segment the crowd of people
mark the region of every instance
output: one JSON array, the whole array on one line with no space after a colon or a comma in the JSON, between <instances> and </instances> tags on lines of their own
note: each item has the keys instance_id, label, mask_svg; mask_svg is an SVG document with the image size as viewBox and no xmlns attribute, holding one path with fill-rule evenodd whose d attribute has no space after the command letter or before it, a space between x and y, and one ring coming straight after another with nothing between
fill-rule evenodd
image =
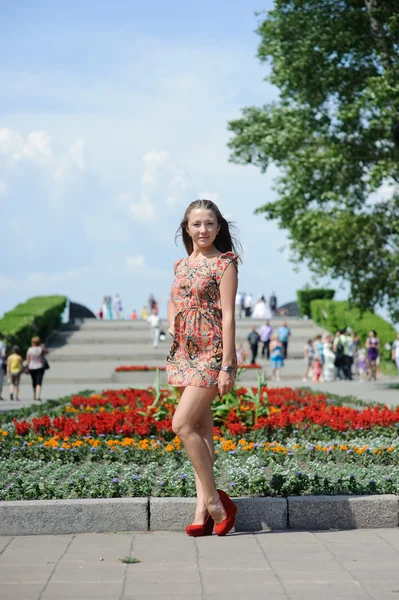
<instances>
[{"instance_id":1,"label":"crowd of people","mask_svg":"<svg viewBox=\"0 0 399 600\"><path fill-rule=\"evenodd\" d=\"M27 352L25 362L20 349L17 345L13 346L8 356L6 346L3 335L0 332L0 401L4 400L2 393L3 391L4 378L6 377L10 386L10 400L19 401L19 392L21 376L25 373L30 375L32 384L34 401L41 401L41 392L44 375L49 366L46 356L48 350L41 342L40 338L36 336L32 338L30 347Z\"/></svg>"},{"instance_id":2,"label":"crowd of people","mask_svg":"<svg viewBox=\"0 0 399 600\"><path fill-rule=\"evenodd\" d=\"M253 295L251 293L237 292L235 300L235 311L237 319L247 318L262 319L270 319L278 313L277 298L275 292L272 292L268 303L265 296L266 295L261 295L254 305Z\"/></svg>"},{"instance_id":3,"label":"crowd of people","mask_svg":"<svg viewBox=\"0 0 399 600\"><path fill-rule=\"evenodd\" d=\"M375 330L370 330L368 337L363 347L359 336L349 328L336 331L335 335L317 336L313 339L309 339L304 348L304 355L306 363L303 380L311 379L316 382L321 381L331 382L337 380L352 380L356 374L360 381L371 380L376 381L379 375L380 353L380 341ZM398 340L394 342L392 353L392 359L395 352L399 353L399 333Z\"/></svg>"},{"instance_id":4,"label":"crowd of people","mask_svg":"<svg viewBox=\"0 0 399 600\"><path fill-rule=\"evenodd\" d=\"M268 319L264 324L258 328L254 326L248 336L247 340L250 352L250 364L256 364L260 344L261 346L261 356L271 361L272 378L278 381L280 380L281 370L288 355L288 345L291 333L286 320L275 332ZM239 343L236 350L238 364L244 364L248 356L243 344Z\"/></svg>"},{"instance_id":5,"label":"crowd of people","mask_svg":"<svg viewBox=\"0 0 399 600\"><path fill-rule=\"evenodd\" d=\"M116 294L112 300L112 296L104 296L101 305L98 315L99 318L105 320L119 320L123 318L123 308L122 301L119 295L120 294Z\"/></svg>"}]
</instances>

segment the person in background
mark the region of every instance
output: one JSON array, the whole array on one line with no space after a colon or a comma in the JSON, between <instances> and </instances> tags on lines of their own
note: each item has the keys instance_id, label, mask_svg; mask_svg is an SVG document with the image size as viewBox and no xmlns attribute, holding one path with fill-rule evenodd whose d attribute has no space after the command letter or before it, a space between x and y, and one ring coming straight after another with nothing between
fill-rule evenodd
<instances>
[{"instance_id":1,"label":"person in background","mask_svg":"<svg viewBox=\"0 0 399 600\"><path fill-rule=\"evenodd\" d=\"M348 375L347 370L348 361L346 357L349 357L348 350L348 339L345 330L337 330L334 340L333 349L335 353L335 365L338 372L338 376L340 380L349 379Z\"/></svg>"},{"instance_id":2,"label":"person in background","mask_svg":"<svg viewBox=\"0 0 399 600\"><path fill-rule=\"evenodd\" d=\"M154 308L152 314L148 317L147 321L149 324L151 328L151 334L153 345L154 348L158 348L159 342L160 331L161 321L159 315L155 312Z\"/></svg>"},{"instance_id":3,"label":"person in background","mask_svg":"<svg viewBox=\"0 0 399 600\"><path fill-rule=\"evenodd\" d=\"M313 360L312 371L313 381L316 382L322 381L323 366L321 356L316 354Z\"/></svg>"},{"instance_id":4,"label":"person in background","mask_svg":"<svg viewBox=\"0 0 399 600\"><path fill-rule=\"evenodd\" d=\"M323 370L323 381L328 382L335 381L336 377L335 356L332 348L333 344L333 336L330 335L325 338L323 346L323 355L324 359Z\"/></svg>"},{"instance_id":5,"label":"person in background","mask_svg":"<svg viewBox=\"0 0 399 600\"><path fill-rule=\"evenodd\" d=\"M258 346L260 338L255 326L254 326L247 339L248 340L251 351L251 364L256 364L256 360L258 352Z\"/></svg>"},{"instance_id":6,"label":"person in background","mask_svg":"<svg viewBox=\"0 0 399 600\"><path fill-rule=\"evenodd\" d=\"M239 366L245 363L246 357L247 356L242 343L239 343L236 348L237 360L237 362L238 366Z\"/></svg>"},{"instance_id":7,"label":"person in background","mask_svg":"<svg viewBox=\"0 0 399 600\"><path fill-rule=\"evenodd\" d=\"M357 354L356 370L359 375L360 382L364 382L366 378L367 372L367 365L366 350L364 349L360 349Z\"/></svg>"},{"instance_id":8,"label":"person in background","mask_svg":"<svg viewBox=\"0 0 399 600\"><path fill-rule=\"evenodd\" d=\"M368 366L368 379L376 381L377 377L377 373L376 371L377 365L377 361L379 354L380 342L378 338L375 330L370 330L368 339L366 341L367 356Z\"/></svg>"},{"instance_id":9,"label":"person in background","mask_svg":"<svg viewBox=\"0 0 399 600\"><path fill-rule=\"evenodd\" d=\"M242 296L243 296L241 292L237 292L236 296L235 297L235 315L236 319L241 318L242 316L242 307L241 309L242 302Z\"/></svg>"},{"instance_id":10,"label":"person in background","mask_svg":"<svg viewBox=\"0 0 399 600\"><path fill-rule=\"evenodd\" d=\"M245 317L249 318L249 316L250 318L252 313L252 309L253 299L252 294L248 293L245 296L244 301L244 305Z\"/></svg>"},{"instance_id":11,"label":"person in background","mask_svg":"<svg viewBox=\"0 0 399 600\"><path fill-rule=\"evenodd\" d=\"M251 316L255 319L270 319L272 316L270 309L267 305L265 297L262 295L257 301Z\"/></svg>"},{"instance_id":12,"label":"person in background","mask_svg":"<svg viewBox=\"0 0 399 600\"><path fill-rule=\"evenodd\" d=\"M322 339L322 335L317 335L314 340L314 346L315 356L319 357L321 358L322 366L324 363L324 344Z\"/></svg>"},{"instance_id":13,"label":"person in background","mask_svg":"<svg viewBox=\"0 0 399 600\"><path fill-rule=\"evenodd\" d=\"M399 331L397 334L397 339L393 342L392 347L392 359L396 364L396 366L398 370L398 378L399 376Z\"/></svg>"},{"instance_id":14,"label":"person in background","mask_svg":"<svg viewBox=\"0 0 399 600\"><path fill-rule=\"evenodd\" d=\"M134 308L131 314L131 320L135 320L136 322L137 318L137 313L135 309Z\"/></svg>"},{"instance_id":15,"label":"person in background","mask_svg":"<svg viewBox=\"0 0 399 600\"><path fill-rule=\"evenodd\" d=\"M281 369L284 365L283 346L282 342L279 341L278 334L276 333L272 335L270 345L271 366L272 370L272 379L275 379L276 381L280 381L280 377Z\"/></svg>"},{"instance_id":16,"label":"person in background","mask_svg":"<svg viewBox=\"0 0 399 600\"><path fill-rule=\"evenodd\" d=\"M242 316L244 315L245 317L245 296L246 296L245 292L242 292L241 295L241 303L240 318L244 317Z\"/></svg>"},{"instance_id":17,"label":"person in background","mask_svg":"<svg viewBox=\"0 0 399 600\"><path fill-rule=\"evenodd\" d=\"M305 370L303 377L303 381L306 382L307 378L311 378L312 374L313 362L315 353L314 350L313 342L310 338L304 348Z\"/></svg>"},{"instance_id":18,"label":"person in background","mask_svg":"<svg viewBox=\"0 0 399 600\"><path fill-rule=\"evenodd\" d=\"M272 314L274 317L277 313L277 298L275 293L273 290L271 297L270 295L269 305L272 312Z\"/></svg>"},{"instance_id":19,"label":"person in background","mask_svg":"<svg viewBox=\"0 0 399 600\"><path fill-rule=\"evenodd\" d=\"M3 335L0 331L0 401L3 401L2 392L4 377L6 369L6 344L5 344Z\"/></svg>"},{"instance_id":20,"label":"person in background","mask_svg":"<svg viewBox=\"0 0 399 600\"><path fill-rule=\"evenodd\" d=\"M107 298L107 318L108 320L112 320L113 319L112 304L112 298L113 297L109 296Z\"/></svg>"},{"instance_id":21,"label":"person in background","mask_svg":"<svg viewBox=\"0 0 399 600\"><path fill-rule=\"evenodd\" d=\"M140 317L141 315L141 319L147 321L148 317L149 317L148 310L146 306L143 306L141 312Z\"/></svg>"},{"instance_id":22,"label":"person in background","mask_svg":"<svg viewBox=\"0 0 399 600\"><path fill-rule=\"evenodd\" d=\"M121 298L120 298L119 294L116 294L114 298L114 310L115 318L118 320L122 319L121 318L122 310L123 310Z\"/></svg>"},{"instance_id":23,"label":"person in background","mask_svg":"<svg viewBox=\"0 0 399 600\"><path fill-rule=\"evenodd\" d=\"M153 314L152 313L154 306L155 299L153 295L154 294L150 294L148 301L148 308L149 314Z\"/></svg>"},{"instance_id":24,"label":"person in background","mask_svg":"<svg viewBox=\"0 0 399 600\"><path fill-rule=\"evenodd\" d=\"M288 327L287 322L288 321L284 320L282 325L278 329L278 338L281 343L282 343L283 349L283 353L284 359L287 359L288 348L288 344L291 333L290 329Z\"/></svg>"},{"instance_id":25,"label":"person in background","mask_svg":"<svg viewBox=\"0 0 399 600\"><path fill-rule=\"evenodd\" d=\"M19 402L19 391L20 379L23 369L23 361L20 349L17 345L12 348L12 352L9 356L7 360L7 374L9 378L10 384L10 401L14 400L14 393L15 395L15 400Z\"/></svg>"},{"instance_id":26,"label":"person in background","mask_svg":"<svg viewBox=\"0 0 399 600\"><path fill-rule=\"evenodd\" d=\"M101 317L100 318L104 320L107 318L108 311L107 302L107 298L108 297L104 296L102 301L101 310L99 314L99 317L101 313Z\"/></svg>"},{"instance_id":27,"label":"person in background","mask_svg":"<svg viewBox=\"0 0 399 600\"><path fill-rule=\"evenodd\" d=\"M159 313L159 310L158 303L155 299L153 303L152 313L156 315L160 314Z\"/></svg>"},{"instance_id":28,"label":"person in background","mask_svg":"<svg viewBox=\"0 0 399 600\"><path fill-rule=\"evenodd\" d=\"M270 359L270 344L271 336L273 332L273 328L270 325L270 321L266 320L265 324L264 324L258 329L258 333L260 337L260 340L263 344L261 353L262 357L265 357L265 352L268 360Z\"/></svg>"},{"instance_id":29,"label":"person in background","mask_svg":"<svg viewBox=\"0 0 399 600\"><path fill-rule=\"evenodd\" d=\"M33 394L33 399L40 402L41 400L41 391L46 361L45 356L49 350L42 344L39 337L36 336L31 339L31 347L28 349L26 359L28 369L32 380Z\"/></svg>"}]
</instances>

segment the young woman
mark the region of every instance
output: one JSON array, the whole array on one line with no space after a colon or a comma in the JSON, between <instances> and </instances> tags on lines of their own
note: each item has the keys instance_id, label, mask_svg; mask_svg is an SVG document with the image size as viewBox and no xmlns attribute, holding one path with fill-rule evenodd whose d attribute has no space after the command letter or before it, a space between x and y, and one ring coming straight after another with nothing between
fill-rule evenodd
<instances>
[{"instance_id":1,"label":"young woman","mask_svg":"<svg viewBox=\"0 0 399 600\"><path fill-rule=\"evenodd\" d=\"M17 345L12 348L12 352L9 356L7 360L7 372L10 382L10 400L14 400L14 393L15 395L15 400L19 402L19 392L20 378L22 373L23 367L23 361L20 349Z\"/></svg>"},{"instance_id":2,"label":"young woman","mask_svg":"<svg viewBox=\"0 0 399 600\"><path fill-rule=\"evenodd\" d=\"M213 467L214 457L212 403L218 393L222 396L232 390L235 378L237 363L235 348L235 298L237 290L237 268L238 256L234 252L237 244L233 241L229 224L214 203L208 200L197 200L188 206L176 235L181 235L188 256L177 261L174 266L174 277L168 309L169 331L174 339L167 360L168 383L180 389L180 400L172 421L172 429L182 442L195 471L197 501L194 522L185 529L189 536L211 535L214 527L217 535L226 535L234 525L237 508L224 491L216 489Z\"/></svg>"},{"instance_id":3,"label":"young woman","mask_svg":"<svg viewBox=\"0 0 399 600\"><path fill-rule=\"evenodd\" d=\"M368 379L376 381L377 377L377 363L379 356L380 342L378 338L375 330L370 330L369 336L366 342L367 355L368 365Z\"/></svg>"},{"instance_id":4,"label":"young woman","mask_svg":"<svg viewBox=\"0 0 399 600\"><path fill-rule=\"evenodd\" d=\"M33 393L33 399L40 402L41 390L44 373L45 370L46 360L45 356L48 351L46 347L42 345L39 337L36 336L31 339L31 347L28 349L26 358L27 364L32 381Z\"/></svg>"}]
</instances>

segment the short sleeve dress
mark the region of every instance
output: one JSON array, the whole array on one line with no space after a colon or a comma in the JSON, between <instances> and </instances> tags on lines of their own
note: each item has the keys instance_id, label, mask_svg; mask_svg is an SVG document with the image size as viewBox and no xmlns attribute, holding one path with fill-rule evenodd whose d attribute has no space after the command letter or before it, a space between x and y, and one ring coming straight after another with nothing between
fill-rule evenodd
<instances>
[{"instance_id":1,"label":"short sleeve dress","mask_svg":"<svg viewBox=\"0 0 399 600\"><path fill-rule=\"evenodd\" d=\"M219 374L223 356L222 323L222 313L219 287L224 272L228 265L233 262L237 268L238 257L233 252L227 252L217 256L209 258L204 258L193 264L189 264L188 258L181 259L175 263L174 270L175 276L171 291L171 297L176 309L174 324L174 338L171 349L167 357L167 363L166 367L169 384L178 387L192 386L199 387L217 387ZM233 365L236 370L237 362L235 352Z\"/></svg>"}]
</instances>

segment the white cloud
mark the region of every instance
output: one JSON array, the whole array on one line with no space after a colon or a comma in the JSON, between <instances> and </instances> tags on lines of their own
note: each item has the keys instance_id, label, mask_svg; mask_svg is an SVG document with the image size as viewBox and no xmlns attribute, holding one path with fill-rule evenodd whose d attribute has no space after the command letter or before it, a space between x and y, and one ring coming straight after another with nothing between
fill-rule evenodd
<instances>
[{"instance_id":1,"label":"white cloud","mask_svg":"<svg viewBox=\"0 0 399 600\"><path fill-rule=\"evenodd\" d=\"M52 146L52 140L50 136L46 131L40 130L30 132L25 139L23 136L9 128L2 128L0 131L0 152L4 155L9 156L12 162L16 162L24 160L30 160L36 163L46 163L51 162L53 157Z\"/></svg>"},{"instance_id":2,"label":"white cloud","mask_svg":"<svg viewBox=\"0 0 399 600\"><path fill-rule=\"evenodd\" d=\"M57 162L55 176L58 180L63 177L71 171L75 167L81 172L86 170L85 141L83 138L79 138L78 140L69 146L66 152Z\"/></svg>"},{"instance_id":3,"label":"white cloud","mask_svg":"<svg viewBox=\"0 0 399 600\"><path fill-rule=\"evenodd\" d=\"M138 221L154 221L158 219L158 216L156 210L149 197L146 193L142 192L140 202L130 206L130 211L133 218Z\"/></svg>"},{"instance_id":4,"label":"white cloud","mask_svg":"<svg viewBox=\"0 0 399 600\"><path fill-rule=\"evenodd\" d=\"M136 256L130 256L126 258L126 262L125 263L126 267L135 269L139 268L140 269L144 267L145 267L145 259L144 255L140 254Z\"/></svg>"},{"instance_id":5,"label":"white cloud","mask_svg":"<svg viewBox=\"0 0 399 600\"><path fill-rule=\"evenodd\" d=\"M170 157L168 152L164 151L151 151L146 153L143 157L144 169L142 180L142 184L145 189L151 191L155 189L157 185L157 177L160 167L166 165Z\"/></svg>"},{"instance_id":6,"label":"white cloud","mask_svg":"<svg viewBox=\"0 0 399 600\"><path fill-rule=\"evenodd\" d=\"M6 183L2 181L0 181L0 198L2 197L6 197L8 194L8 188Z\"/></svg>"}]
</instances>

